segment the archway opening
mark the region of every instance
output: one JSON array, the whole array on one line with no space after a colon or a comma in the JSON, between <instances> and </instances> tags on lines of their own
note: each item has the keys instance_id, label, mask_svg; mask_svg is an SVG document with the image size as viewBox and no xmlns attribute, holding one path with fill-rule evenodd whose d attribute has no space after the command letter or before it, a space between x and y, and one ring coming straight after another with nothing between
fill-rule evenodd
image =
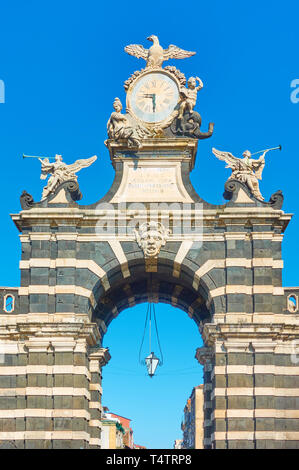
<instances>
[{"instance_id":1,"label":"archway opening","mask_svg":"<svg viewBox=\"0 0 299 470\"><path fill-rule=\"evenodd\" d=\"M182 265L175 269L168 259L162 259L156 272L146 271L144 260L139 256L128 266L112 266L107 275L106 287L101 282L94 286L93 293L96 302L93 308L92 320L97 323L103 337L102 346L108 348L112 357L108 365L102 369L103 379L102 406L108 407L111 418L112 413L131 419L135 443L150 448L173 448L175 439L182 439L183 435L181 424L184 418L184 408L194 388L203 384L203 368L195 358L196 349L203 346L200 332L206 322L211 322L214 311L214 299L210 295L211 286L206 285L202 277L198 280L194 274L194 270ZM139 364L139 350L142 339L148 301L156 304L157 320L164 359L164 367L159 367L154 378L148 378L146 367ZM144 357L150 353L145 348ZM207 282L214 283L209 277Z\"/></svg>"},{"instance_id":2,"label":"archway opening","mask_svg":"<svg viewBox=\"0 0 299 470\"><path fill-rule=\"evenodd\" d=\"M184 420L184 408L193 388L203 383L203 368L194 357L197 348L204 345L197 325L179 308L160 302L156 304L156 315L161 345L163 350L164 362L162 367L158 367L155 375L152 379L148 376L146 367L139 364L139 353L144 327L147 304L143 302L133 307L125 309L110 325L103 339L103 347L109 347L111 358L108 365L102 369L103 379L102 384L103 390L102 405L108 408L110 412L132 420L131 425L134 432L134 443L151 449L160 448L173 448L175 439L183 439L183 431L181 427ZM157 340L154 336L152 340L152 349L157 352ZM147 353L148 341L145 337L143 355Z\"/></svg>"}]
</instances>

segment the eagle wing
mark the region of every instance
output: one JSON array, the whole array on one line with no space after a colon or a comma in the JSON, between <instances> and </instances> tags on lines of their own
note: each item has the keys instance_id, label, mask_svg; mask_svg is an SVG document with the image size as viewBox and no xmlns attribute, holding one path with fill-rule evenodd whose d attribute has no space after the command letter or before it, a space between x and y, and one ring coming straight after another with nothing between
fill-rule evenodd
<instances>
[{"instance_id":1,"label":"eagle wing","mask_svg":"<svg viewBox=\"0 0 299 470\"><path fill-rule=\"evenodd\" d=\"M71 173L75 173L79 171L83 168L89 167L97 158L97 156L94 156L87 159L80 159L74 162L73 164L67 165L67 170L73 172Z\"/></svg>"},{"instance_id":2,"label":"eagle wing","mask_svg":"<svg viewBox=\"0 0 299 470\"><path fill-rule=\"evenodd\" d=\"M148 49L145 49L142 45L136 44L133 44L126 46L124 49L128 54L134 56L138 58L142 58L145 60L147 60L148 56Z\"/></svg>"},{"instance_id":3,"label":"eagle wing","mask_svg":"<svg viewBox=\"0 0 299 470\"><path fill-rule=\"evenodd\" d=\"M190 57L196 54L196 52L188 51L182 49L176 46L171 44L168 48L163 51L163 57L164 61L170 59L174 58L177 59L182 59Z\"/></svg>"},{"instance_id":4,"label":"eagle wing","mask_svg":"<svg viewBox=\"0 0 299 470\"><path fill-rule=\"evenodd\" d=\"M230 168L234 170L239 169L243 169L243 167L242 160L232 155L230 152L220 151L214 148L211 149L213 153L218 159L226 162L226 168Z\"/></svg>"}]
</instances>

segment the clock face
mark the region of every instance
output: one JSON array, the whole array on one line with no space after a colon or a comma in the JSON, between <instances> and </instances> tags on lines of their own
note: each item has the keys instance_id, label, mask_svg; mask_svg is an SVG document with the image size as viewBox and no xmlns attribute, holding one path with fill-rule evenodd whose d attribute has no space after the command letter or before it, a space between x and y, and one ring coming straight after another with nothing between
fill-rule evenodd
<instances>
[{"instance_id":1,"label":"clock face","mask_svg":"<svg viewBox=\"0 0 299 470\"><path fill-rule=\"evenodd\" d=\"M139 79L136 83L131 93L128 97L130 107L136 117L143 121L150 123L160 122L166 119L173 111L179 100L179 92L178 87L175 81L167 75L159 72L153 72L147 74Z\"/></svg>"}]
</instances>

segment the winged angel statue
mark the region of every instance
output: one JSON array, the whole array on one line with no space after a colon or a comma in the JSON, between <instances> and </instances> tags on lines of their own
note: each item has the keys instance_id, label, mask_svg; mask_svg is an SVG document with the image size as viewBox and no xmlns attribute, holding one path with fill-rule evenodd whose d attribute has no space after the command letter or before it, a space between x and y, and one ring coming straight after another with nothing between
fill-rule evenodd
<instances>
[{"instance_id":1,"label":"winged angel statue","mask_svg":"<svg viewBox=\"0 0 299 470\"><path fill-rule=\"evenodd\" d=\"M158 36L152 35L146 39L153 42L153 45L149 49L145 49L142 45L136 44L132 44L125 47L125 51L129 54L138 58L143 58L146 62L146 68L158 68L162 67L163 62L170 59L182 59L190 57L196 54L195 52L187 51L180 48L174 45L169 45L168 49L163 49L159 42Z\"/></svg>"},{"instance_id":2,"label":"winged angel statue","mask_svg":"<svg viewBox=\"0 0 299 470\"><path fill-rule=\"evenodd\" d=\"M50 175L46 186L44 187L41 200L44 200L49 194L53 193L60 184L68 180L77 181L77 177L76 173L82 169L90 166L97 158L97 155L87 159L81 159L76 161L72 164L68 165L62 161L62 156L56 154L54 163L50 163L48 158L39 158L42 166L41 169L41 174L40 178L43 180L47 178L48 175Z\"/></svg>"},{"instance_id":3,"label":"winged angel statue","mask_svg":"<svg viewBox=\"0 0 299 470\"><path fill-rule=\"evenodd\" d=\"M235 157L229 152L220 151L212 147L212 152L218 159L227 162L226 168L232 168L232 173L228 180L235 179L240 181L246 184L252 193L256 198L260 200L264 200L259 188L259 182L262 178L262 174L265 164L265 155L270 149L265 150L263 154L256 160L251 158L252 154L248 149L243 154L243 159Z\"/></svg>"}]
</instances>

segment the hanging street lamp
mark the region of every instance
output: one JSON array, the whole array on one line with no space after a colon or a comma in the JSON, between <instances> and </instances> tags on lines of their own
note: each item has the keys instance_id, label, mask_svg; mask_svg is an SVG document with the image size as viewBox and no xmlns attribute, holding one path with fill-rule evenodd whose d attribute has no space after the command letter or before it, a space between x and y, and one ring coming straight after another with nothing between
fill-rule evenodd
<instances>
[{"instance_id":1,"label":"hanging street lamp","mask_svg":"<svg viewBox=\"0 0 299 470\"><path fill-rule=\"evenodd\" d=\"M154 305L150 302L148 305L145 322L144 331L139 353L139 361L141 365L146 365L149 377L153 377L156 371L158 365L162 367L163 361L163 356L159 338L155 309ZM157 341L160 351L161 356L161 360L151 351L152 335L152 320L154 323L156 333ZM146 331L148 325L149 332L149 348L150 354L143 360L141 360L142 349Z\"/></svg>"},{"instance_id":2,"label":"hanging street lamp","mask_svg":"<svg viewBox=\"0 0 299 470\"><path fill-rule=\"evenodd\" d=\"M156 369L160 362L159 357L158 359L152 351L145 359L145 363L147 368L149 377L151 378L154 376Z\"/></svg>"}]
</instances>

